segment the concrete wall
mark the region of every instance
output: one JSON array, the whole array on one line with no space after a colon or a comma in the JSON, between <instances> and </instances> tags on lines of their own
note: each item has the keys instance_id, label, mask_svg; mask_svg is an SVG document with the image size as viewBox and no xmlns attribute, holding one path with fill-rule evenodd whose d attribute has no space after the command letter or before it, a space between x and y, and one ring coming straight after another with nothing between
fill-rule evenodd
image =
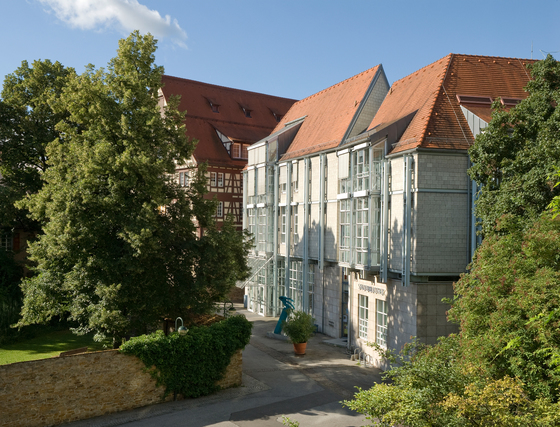
<instances>
[{"instance_id":1,"label":"concrete wall","mask_svg":"<svg viewBox=\"0 0 560 427\"><path fill-rule=\"evenodd\" d=\"M413 216L414 239L411 271L418 274L442 273L447 274L458 274L464 271L469 261L469 211L470 201L468 195L468 177L467 173L468 159L466 154L448 155L421 153L415 159L416 163L417 177L415 187L418 191L415 195L415 210Z\"/></svg>"},{"instance_id":2,"label":"concrete wall","mask_svg":"<svg viewBox=\"0 0 560 427\"><path fill-rule=\"evenodd\" d=\"M437 337L444 336L458 332L458 325L447 322L447 311L451 306L442 302L443 298L453 298L453 284L449 282L433 282L417 285L417 336L420 341L429 344L433 344L437 343Z\"/></svg>"},{"instance_id":3,"label":"concrete wall","mask_svg":"<svg viewBox=\"0 0 560 427\"><path fill-rule=\"evenodd\" d=\"M18 363L0 366L0 426L13 427L30 427L52 425L88 418L162 402L165 387L156 387L156 381L144 370L145 366L138 358L121 354L116 350L104 351ZM232 358L226 374L218 384L223 388L241 384L242 368L242 354L239 350ZM165 400L172 400L172 395Z\"/></svg>"}]
</instances>

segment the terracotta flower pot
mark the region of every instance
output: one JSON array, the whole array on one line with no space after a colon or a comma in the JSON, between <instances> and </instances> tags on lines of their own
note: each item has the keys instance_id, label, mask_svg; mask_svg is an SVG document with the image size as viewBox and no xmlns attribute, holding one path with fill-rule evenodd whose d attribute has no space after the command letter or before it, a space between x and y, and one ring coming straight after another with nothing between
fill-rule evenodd
<instances>
[{"instance_id":1,"label":"terracotta flower pot","mask_svg":"<svg viewBox=\"0 0 560 427\"><path fill-rule=\"evenodd\" d=\"M304 355L306 351L306 347L307 343L305 342L303 343L295 343L293 344L295 353L297 355Z\"/></svg>"}]
</instances>

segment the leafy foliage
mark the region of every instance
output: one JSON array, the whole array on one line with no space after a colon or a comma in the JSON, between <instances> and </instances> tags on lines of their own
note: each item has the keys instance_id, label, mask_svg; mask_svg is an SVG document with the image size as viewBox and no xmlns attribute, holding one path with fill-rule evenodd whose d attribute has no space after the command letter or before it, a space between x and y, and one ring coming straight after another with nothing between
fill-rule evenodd
<instances>
[{"instance_id":1,"label":"leafy foliage","mask_svg":"<svg viewBox=\"0 0 560 427\"><path fill-rule=\"evenodd\" d=\"M176 333L165 336L161 330L149 335L131 338L120 347L121 353L138 356L148 368L157 368L150 371L157 380L159 385L164 384L166 388L166 395L173 392L188 397L197 397L215 392L218 388L215 383L222 378L233 354L238 350L243 348L249 343L252 325L244 316L233 316L207 327L193 327L184 337Z\"/></svg>"},{"instance_id":2,"label":"leafy foliage","mask_svg":"<svg viewBox=\"0 0 560 427\"><path fill-rule=\"evenodd\" d=\"M21 306L22 294L19 286L19 282L22 276L22 267L14 260L13 253L0 248L0 344L6 342L9 336L13 335L13 331L9 327L18 321L19 317L19 313Z\"/></svg>"},{"instance_id":3,"label":"leafy foliage","mask_svg":"<svg viewBox=\"0 0 560 427\"><path fill-rule=\"evenodd\" d=\"M296 344L301 343L306 343L314 334L315 330L314 319L311 315L301 311L291 311L283 325L283 330L286 334L292 343Z\"/></svg>"},{"instance_id":4,"label":"leafy foliage","mask_svg":"<svg viewBox=\"0 0 560 427\"><path fill-rule=\"evenodd\" d=\"M172 100L163 110L157 101L164 69L154 64L155 41L151 35L142 36L137 32L119 43L118 55L109 64L107 71L88 66L83 75L70 75L59 99L50 101L54 112L66 117L55 126L59 136L46 147L48 169L43 173L44 184L39 191L17 205L31 211L33 219L43 224L43 233L29 247L30 258L37 264L35 276L23 282L24 302L20 324L43 323L57 315L77 322L76 333L95 331L99 340L112 335L116 347L123 337L148 331L164 317L188 317L189 313L205 312L226 295L235 282L248 274L246 259L250 243L245 235L236 231L230 218L219 232L214 222L215 202L204 198L206 183L203 166L187 190L180 188L172 179L176 163L182 163L191 156L196 144L185 137L184 114L177 110L178 100ZM197 224L206 228L203 237L197 238Z\"/></svg>"},{"instance_id":5,"label":"leafy foliage","mask_svg":"<svg viewBox=\"0 0 560 427\"><path fill-rule=\"evenodd\" d=\"M476 215L480 218L484 235L492 234L497 230L506 231L510 229L523 228L526 220L537 216L544 210L554 197L560 194L560 187L555 188L550 177L560 163L560 140L558 136L560 129L560 65L550 54L545 60L535 63L531 68L532 79L527 85L528 98L509 111L500 108L499 101L493 105L496 109L486 130L477 137L469 152L473 165L469 172L472 179L483 186L477 196Z\"/></svg>"},{"instance_id":6,"label":"leafy foliage","mask_svg":"<svg viewBox=\"0 0 560 427\"><path fill-rule=\"evenodd\" d=\"M377 420L380 426L390 427L401 424L412 427L427 426L454 426L454 414L439 405L448 394L460 392L468 382L469 373L463 371L457 362L460 356L457 336L440 339L439 346L430 347L414 341L404 347L401 353L396 354L391 350L385 350L374 344L378 352L391 362L392 368L384 376L385 383L376 385L368 390L359 389L353 400L343 402L349 408L364 414L373 422Z\"/></svg>"},{"instance_id":7,"label":"leafy foliage","mask_svg":"<svg viewBox=\"0 0 560 427\"><path fill-rule=\"evenodd\" d=\"M376 385L368 390L359 389L353 400L344 402L349 408L364 414L372 422L371 426L390 427L397 425L404 425L412 427L507 426L533 426L552 427L560 423L560 405L546 398L531 399L526 392L526 387L520 379L507 376L497 379L490 377L484 366L474 365L465 354L459 336L442 337L436 346L424 346L414 342L406 346L399 355L378 348L379 352L390 360L394 367L384 375L385 383Z\"/></svg>"},{"instance_id":8,"label":"leafy foliage","mask_svg":"<svg viewBox=\"0 0 560 427\"><path fill-rule=\"evenodd\" d=\"M493 377L500 378L506 375L519 378L525 384L525 390L531 398L546 398L557 401L560 381L560 218L551 219L549 212L544 214L532 227L522 232L515 232L505 236L487 237L477 252L469 274L464 275L455 287L455 300L449 314L451 320L460 322L463 345L472 362L486 366Z\"/></svg>"},{"instance_id":9,"label":"leafy foliage","mask_svg":"<svg viewBox=\"0 0 560 427\"><path fill-rule=\"evenodd\" d=\"M63 110L55 112L52 107L52 102L60 96L69 78L75 74L73 68L66 68L59 63L47 60L33 62L31 67L26 60L14 73L5 76L0 104L0 174L2 181L0 188L0 225L10 228L16 227L36 231L40 228L38 223L29 220L26 209L16 209L14 203L26 195L38 192L42 186L41 174L48 168L46 146L60 135L55 125L68 117L68 113Z\"/></svg>"}]
</instances>

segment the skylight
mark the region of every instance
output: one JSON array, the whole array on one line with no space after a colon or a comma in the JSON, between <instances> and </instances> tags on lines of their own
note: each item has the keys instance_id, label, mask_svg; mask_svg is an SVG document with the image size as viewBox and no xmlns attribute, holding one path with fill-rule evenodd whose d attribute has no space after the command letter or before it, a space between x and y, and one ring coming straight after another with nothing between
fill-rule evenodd
<instances>
[{"instance_id":1,"label":"skylight","mask_svg":"<svg viewBox=\"0 0 560 427\"><path fill-rule=\"evenodd\" d=\"M491 97L487 96L482 96L460 95L456 95L459 102L460 103L481 104L491 105L493 101Z\"/></svg>"}]
</instances>

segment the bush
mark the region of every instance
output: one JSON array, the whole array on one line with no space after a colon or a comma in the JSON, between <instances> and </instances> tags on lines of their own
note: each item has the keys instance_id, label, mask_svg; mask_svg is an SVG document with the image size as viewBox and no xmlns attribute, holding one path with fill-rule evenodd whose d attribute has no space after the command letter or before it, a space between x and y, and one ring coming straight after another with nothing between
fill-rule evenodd
<instances>
[{"instance_id":1,"label":"bush","mask_svg":"<svg viewBox=\"0 0 560 427\"><path fill-rule=\"evenodd\" d=\"M283 323L283 329L291 342L295 344L307 342L313 335L315 331L314 318L310 315L301 311L290 312L287 320Z\"/></svg>"},{"instance_id":2,"label":"bush","mask_svg":"<svg viewBox=\"0 0 560 427\"><path fill-rule=\"evenodd\" d=\"M170 393L181 394L185 397L198 397L212 393L220 389L215 383L222 378L233 354L247 345L250 339L252 325L244 316L233 316L207 327L192 327L184 337L176 333L165 336L162 330L148 335L132 338L119 348L122 353L137 356L146 366L159 385L165 385L166 389L164 397Z\"/></svg>"}]
</instances>

